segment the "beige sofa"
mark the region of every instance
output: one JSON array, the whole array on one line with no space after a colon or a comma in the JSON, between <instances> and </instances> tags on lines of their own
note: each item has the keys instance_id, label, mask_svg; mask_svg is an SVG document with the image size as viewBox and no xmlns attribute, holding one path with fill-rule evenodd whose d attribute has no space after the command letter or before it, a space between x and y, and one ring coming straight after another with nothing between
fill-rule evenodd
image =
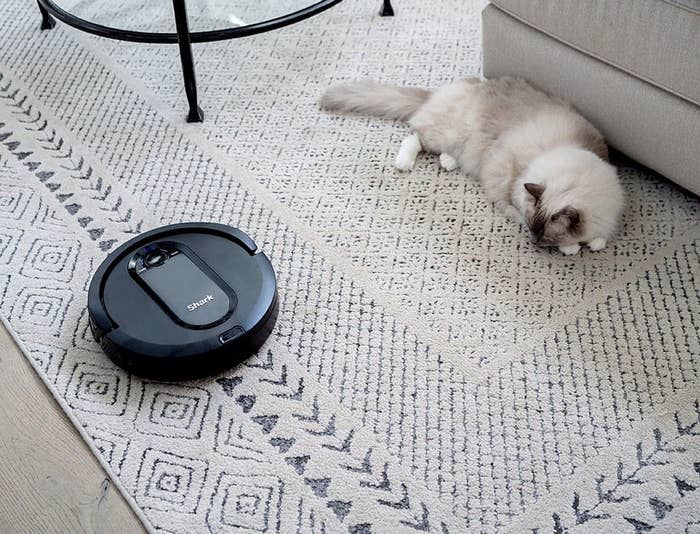
<instances>
[{"instance_id":1,"label":"beige sofa","mask_svg":"<svg viewBox=\"0 0 700 534\"><path fill-rule=\"evenodd\" d=\"M700 0L492 0L483 13L483 69L486 77L517 75L528 79L544 89L561 94L571 100L579 110L600 128L612 146L691 191L700 195Z\"/></svg>"}]
</instances>

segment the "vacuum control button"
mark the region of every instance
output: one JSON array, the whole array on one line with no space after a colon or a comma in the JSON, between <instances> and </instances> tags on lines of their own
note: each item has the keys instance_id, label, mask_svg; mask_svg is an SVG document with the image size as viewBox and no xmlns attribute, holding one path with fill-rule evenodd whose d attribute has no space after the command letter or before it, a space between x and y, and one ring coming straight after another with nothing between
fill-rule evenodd
<instances>
[{"instance_id":1,"label":"vacuum control button","mask_svg":"<svg viewBox=\"0 0 700 534\"><path fill-rule=\"evenodd\" d=\"M155 267L160 265L166 261L167 257L166 252L159 250L151 252L145 257L144 263L149 267Z\"/></svg>"},{"instance_id":2,"label":"vacuum control button","mask_svg":"<svg viewBox=\"0 0 700 534\"><path fill-rule=\"evenodd\" d=\"M219 340L223 344L236 338L245 332L245 330L239 326L235 326L221 334Z\"/></svg>"}]
</instances>

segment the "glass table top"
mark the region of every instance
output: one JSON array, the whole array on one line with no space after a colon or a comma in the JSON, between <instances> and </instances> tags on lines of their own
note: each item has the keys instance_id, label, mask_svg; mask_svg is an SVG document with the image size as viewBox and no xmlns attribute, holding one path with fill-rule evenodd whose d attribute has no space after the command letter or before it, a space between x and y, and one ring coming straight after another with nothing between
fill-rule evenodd
<instances>
[{"instance_id":1,"label":"glass table top","mask_svg":"<svg viewBox=\"0 0 700 534\"><path fill-rule=\"evenodd\" d=\"M58 8L85 21L107 27L130 31L156 33L175 33L175 25L172 0L49 0ZM204 32L239 28L268 21L306 9L330 3L327 0L186 0L189 26L190 32Z\"/></svg>"}]
</instances>

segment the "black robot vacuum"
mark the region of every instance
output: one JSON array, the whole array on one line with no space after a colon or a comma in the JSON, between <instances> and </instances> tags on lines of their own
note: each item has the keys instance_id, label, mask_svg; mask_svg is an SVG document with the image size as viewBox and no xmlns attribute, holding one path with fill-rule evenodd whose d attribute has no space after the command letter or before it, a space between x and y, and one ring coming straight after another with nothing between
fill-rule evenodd
<instances>
[{"instance_id":1,"label":"black robot vacuum","mask_svg":"<svg viewBox=\"0 0 700 534\"><path fill-rule=\"evenodd\" d=\"M127 242L110 254L97 270L90 284L88 295L89 321L93 336L105 352L115 363L134 374L159 379L193 378L212 374L230 367L256 351L268 337L276 321L278 306L275 274L270 262L248 235L238 229L215 223L182 223L151 230Z\"/></svg>"}]
</instances>

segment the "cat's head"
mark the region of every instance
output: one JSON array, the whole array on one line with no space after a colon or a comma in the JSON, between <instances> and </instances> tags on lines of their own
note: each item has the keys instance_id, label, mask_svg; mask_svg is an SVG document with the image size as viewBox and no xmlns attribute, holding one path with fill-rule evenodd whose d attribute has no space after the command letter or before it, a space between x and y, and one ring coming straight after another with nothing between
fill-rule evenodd
<instances>
[{"instance_id":1,"label":"cat's head","mask_svg":"<svg viewBox=\"0 0 700 534\"><path fill-rule=\"evenodd\" d=\"M597 237L608 238L614 230L623 206L623 192L618 180L615 168L591 152L573 147L548 150L533 160L518 181L515 188L521 188L519 202L520 210L524 220L529 228L534 242L542 246L563 246L587 242Z\"/></svg>"}]
</instances>

